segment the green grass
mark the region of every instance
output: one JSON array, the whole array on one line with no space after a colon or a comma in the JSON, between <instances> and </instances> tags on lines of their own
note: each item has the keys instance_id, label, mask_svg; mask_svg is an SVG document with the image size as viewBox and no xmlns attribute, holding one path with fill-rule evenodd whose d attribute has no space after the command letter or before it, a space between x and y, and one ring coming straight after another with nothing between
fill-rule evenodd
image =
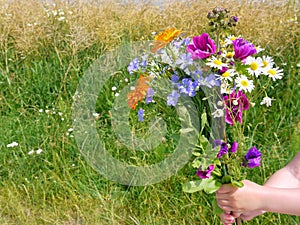
<instances>
[{"instance_id":1,"label":"green grass","mask_svg":"<svg viewBox=\"0 0 300 225\"><path fill-rule=\"evenodd\" d=\"M152 30L158 32L165 27L174 25L190 34L197 34L204 29L205 20L200 18L201 14L205 19L206 9L212 9L211 3L203 3L196 12L190 12L188 6L176 4L167 11L159 11L153 7L142 8L133 13L130 7L112 7L108 5L100 9L91 4L80 8L76 5L68 5L58 2L56 7L74 11L67 22L60 26L56 20L44 18L41 5L35 2L36 12L24 0L19 5L13 1L6 11L2 7L1 16L0 76L0 224L38 225L43 224L75 225L88 224L102 225L111 224L220 224L219 218L212 214L211 197L204 193L187 194L182 192L181 184L194 177L195 170L188 164L176 174L159 183L140 187L131 187L108 180L91 167L79 150L71 130L73 126L72 109L73 97L80 79L91 64L103 54L121 43L150 38ZM294 16L291 12L292 2L281 8L257 3L259 5L243 5L234 10L243 15L239 33L266 46L266 51L275 57L276 63L284 68L285 76L274 88L269 91L276 100L270 110L260 106L253 108L248 118L251 124L258 124L253 142L263 149L263 165L251 171L250 179L262 184L269 176L288 162L300 148L299 87L299 33L294 22L284 22ZM99 117L95 122L99 134L106 138L107 145L114 156L131 163L157 162L171 152L172 144L176 144L177 125L171 110L167 111L163 104L152 113L161 113L171 127L171 134L163 144L153 153L144 154L124 148L117 149L118 144L111 130L110 103L103 104L103 99L113 101L113 96L109 88L100 93L96 107ZM298 217L268 213L253 220L246 224L299 224ZM261 23L256 26L249 22L254 20L249 10L262 14L256 15ZM31 28L24 25L41 19L38 27L30 33ZM137 133L145 133L145 128L133 123ZM18 147L11 148L5 147L14 141L19 143ZM29 155L28 151L42 149L42 153ZM117 82L124 74L118 73L111 82ZM10 20L4 13L13 13L14 20ZM277 15L271 14L277 9ZM193 1L189 4L200 4ZM276 35L269 36L273 31ZM182 14L176 14L181 10Z\"/></svg>"}]
</instances>

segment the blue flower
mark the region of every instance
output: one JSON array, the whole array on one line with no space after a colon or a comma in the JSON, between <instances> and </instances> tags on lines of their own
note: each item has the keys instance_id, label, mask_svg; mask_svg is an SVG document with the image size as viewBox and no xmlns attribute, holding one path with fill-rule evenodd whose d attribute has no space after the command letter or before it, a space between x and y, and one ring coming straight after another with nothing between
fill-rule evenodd
<instances>
[{"instance_id":1,"label":"blue flower","mask_svg":"<svg viewBox=\"0 0 300 225\"><path fill-rule=\"evenodd\" d=\"M141 107L138 111L138 120L141 122L145 121L144 120L144 111Z\"/></svg>"},{"instance_id":2,"label":"blue flower","mask_svg":"<svg viewBox=\"0 0 300 225\"><path fill-rule=\"evenodd\" d=\"M193 82L191 78L184 78L183 80L182 78L182 83L178 83L178 87L179 93L190 96L190 97L194 97L196 94L196 90L199 84L197 81L195 81Z\"/></svg>"},{"instance_id":3,"label":"blue flower","mask_svg":"<svg viewBox=\"0 0 300 225\"><path fill-rule=\"evenodd\" d=\"M130 63L127 68L127 71L131 74L132 74L139 69L139 60L140 59L137 58L133 59Z\"/></svg>"},{"instance_id":4,"label":"blue flower","mask_svg":"<svg viewBox=\"0 0 300 225\"><path fill-rule=\"evenodd\" d=\"M167 100L167 105L170 106L176 106L176 105L178 101L178 97L179 99L180 95L177 91L173 90L171 94L168 95Z\"/></svg>"},{"instance_id":5,"label":"blue flower","mask_svg":"<svg viewBox=\"0 0 300 225\"><path fill-rule=\"evenodd\" d=\"M193 64L192 54L190 53L182 53L184 54L180 54L178 58L175 63L175 64L179 66L179 68L183 70L187 68L188 66Z\"/></svg>"},{"instance_id":6,"label":"blue flower","mask_svg":"<svg viewBox=\"0 0 300 225\"><path fill-rule=\"evenodd\" d=\"M147 92L146 97L145 103L148 104L152 102L153 101L153 97L155 93L155 92L152 88L148 88Z\"/></svg>"}]
</instances>

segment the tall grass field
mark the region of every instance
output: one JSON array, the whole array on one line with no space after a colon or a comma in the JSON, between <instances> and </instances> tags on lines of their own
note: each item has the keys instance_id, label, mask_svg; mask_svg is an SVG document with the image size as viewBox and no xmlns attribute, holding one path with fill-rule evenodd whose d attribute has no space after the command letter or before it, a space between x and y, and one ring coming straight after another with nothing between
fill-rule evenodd
<instances>
[{"instance_id":1,"label":"tall grass field","mask_svg":"<svg viewBox=\"0 0 300 225\"><path fill-rule=\"evenodd\" d=\"M266 54L273 56L276 64L284 70L284 77L267 91L276 100L272 102L272 107L254 107L248 120L255 130L253 141L263 152L262 166L251 170L248 178L262 185L275 171L284 166L293 158L300 148L300 55L299 2L290 0L283 1L240 1L230 0L222 1L204 0L170 1L156 5L149 2L93 1L74 1L0 0L0 225L168 225L202 225L221 224L219 217L212 212L212 196L203 192L187 193L182 192L182 184L189 180L196 178L194 170L188 162L180 171L163 181L145 186L122 185L103 176L96 171L81 153L74 136L72 108L73 99L79 83L84 74L97 59L123 44L154 39L154 35L169 27L175 27L187 35L198 35L207 31L207 13L217 6L228 8L239 17L239 23L235 29L235 33L264 48ZM99 91L93 123L97 129L98 134L114 157L134 164L155 163L161 160L172 151L172 143L166 141L162 147L153 153L147 152L143 154L119 148L119 144L111 130L111 108L116 91L109 88ZM242 224L265 225L277 224L292 225L299 225L299 217L272 213L267 213ZM124 81L125 71L120 70L111 78L112 85ZM170 118L173 112L162 107L159 113L165 113ZM147 128L133 124L137 133ZM176 120L167 122L176 129Z\"/></svg>"}]
</instances>

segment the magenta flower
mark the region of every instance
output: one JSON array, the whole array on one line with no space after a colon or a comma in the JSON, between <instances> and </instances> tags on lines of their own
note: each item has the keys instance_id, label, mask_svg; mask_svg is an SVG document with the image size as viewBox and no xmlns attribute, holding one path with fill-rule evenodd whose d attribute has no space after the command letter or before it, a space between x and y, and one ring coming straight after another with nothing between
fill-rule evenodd
<instances>
[{"instance_id":1,"label":"magenta flower","mask_svg":"<svg viewBox=\"0 0 300 225\"><path fill-rule=\"evenodd\" d=\"M245 158L246 162L242 165L245 166L247 166L249 168L253 168L259 166L260 166L261 156L261 152L255 147L251 147L246 154L244 158Z\"/></svg>"},{"instance_id":2,"label":"magenta flower","mask_svg":"<svg viewBox=\"0 0 300 225\"><path fill-rule=\"evenodd\" d=\"M228 97L228 95L224 96L223 99L225 103L225 114L226 112L225 118L225 122L231 125L233 125L235 121L236 122L242 123L242 114L243 110L248 110L250 106L250 103L245 94L240 90L236 93L234 90Z\"/></svg>"},{"instance_id":3,"label":"magenta flower","mask_svg":"<svg viewBox=\"0 0 300 225\"><path fill-rule=\"evenodd\" d=\"M235 153L237 152L238 147L238 143L235 141L234 141L231 146L230 151L230 152Z\"/></svg>"},{"instance_id":4,"label":"magenta flower","mask_svg":"<svg viewBox=\"0 0 300 225\"><path fill-rule=\"evenodd\" d=\"M213 172L215 166L212 164L210 165L209 165L205 171L203 171L201 165L199 168L196 174L198 176L202 179L206 179L211 177L211 173Z\"/></svg>"},{"instance_id":5,"label":"magenta flower","mask_svg":"<svg viewBox=\"0 0 300 225\"><path fill-rule=\"evenodd\" d=\"M237 39L233 41L234 50L235 54L234 53L234 58L243 61L249 56L257 53L257 51L255 47L252 43L250 43L242 38L237 38Z\"/></svg>"},{"instance_id":6,"label":"magenta flower","mask_svg":"<svg viewBox=\"0 0 300 225\"><path fill-rule=\"evenodd\" d=\"M208 58L208 57L216 52L216 46L214 42L214 40L210 39L209 35L206 33L201 34L203 35L198 36L194 36L192 40L192 43L187 46L187 52L193 53L192 54L192 59L198 59L196 58L203 59Z\"/></svg>"}]
</instances>

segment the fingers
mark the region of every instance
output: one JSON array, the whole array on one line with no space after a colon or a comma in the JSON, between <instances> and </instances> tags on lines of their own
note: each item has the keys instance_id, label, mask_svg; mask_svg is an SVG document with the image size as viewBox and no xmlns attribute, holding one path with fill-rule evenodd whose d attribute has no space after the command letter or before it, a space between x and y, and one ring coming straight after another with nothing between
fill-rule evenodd
<instances>
[{"instance_id":1,"label":"fingers","mask_svg":"<svg viewBox=\"0 0 300 225\"><path fill-rule=\"evenodd\" d=\"M220 216L221 220L224 225L230 225L234 223L235 222L235 218L227 212L228 213L222 213Z\"/></svg>"},{"instance_id":2,"label":"fingers","mask_svg":"<svg viewBox=\"0 0 300 225\"><path fill-rule=\"evenodd\" d=\"M227 194L233 192L237 190L238 189L230 184L225 184L221 186L217 192L217 193L222 194Z\"/></svg>"}]
</instances>

